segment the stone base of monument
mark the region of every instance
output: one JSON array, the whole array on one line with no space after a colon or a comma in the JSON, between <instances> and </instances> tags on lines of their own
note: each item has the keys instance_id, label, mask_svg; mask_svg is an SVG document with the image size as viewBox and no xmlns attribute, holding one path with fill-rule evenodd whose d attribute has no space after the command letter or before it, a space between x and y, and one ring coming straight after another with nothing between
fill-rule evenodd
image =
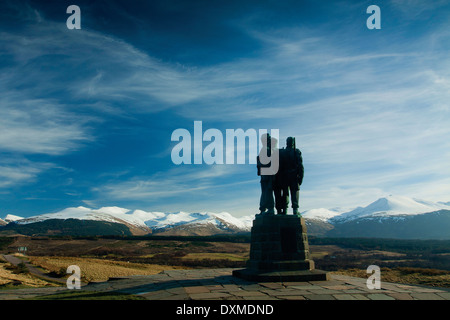
<instances>
[{"instance_id":1,"label":"stone base of monument","mask_svg":"<svg viewBox=\"0 0 450 320\"><path fill-rule=\"evenodd\" d=\"M253 222L251 233L251 237L250 258L245 269L234 270L233 275L237 277L252 281L270 282L275 281L321 281L328 280L328 274L324 271L315 269L314 261L310 259L309 245L307 235L307 231L304 219L295 215L280 215L258 214Z\"/></svg>"},{"instance_id":2,"label":"stone base of monument","mask_svg":"<svg viewBox=\"0 0 450 320\"><path fill-rule=\"evenodd\" d=\"M315 269L313 270L302 270L290 271L268 272L254 270L248 269L242 269L233 271L233 276L246 280L250 281L261 282L296 282L319 281L325 281L329 280L328 275L325 271Z\"/></svg>"}]
</instances>

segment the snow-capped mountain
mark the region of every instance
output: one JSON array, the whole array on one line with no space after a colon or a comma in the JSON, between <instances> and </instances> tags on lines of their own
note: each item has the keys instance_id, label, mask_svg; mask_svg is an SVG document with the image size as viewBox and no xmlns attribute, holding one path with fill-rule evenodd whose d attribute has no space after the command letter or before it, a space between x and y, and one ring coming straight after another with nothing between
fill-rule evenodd
<instances>
[{"instance_id":1,"label":"snow-capped mountain","mask_svg":"<svg viewBox=\"0 0 450 320\"><path fill-rule=\"evenodd\" d=\"M169 213L138 210L133 211L117 207L105 207L98 209L92 209L84 207L68 208L58 212L39 215L27 218L23 218L8 214L0 223L2 229L8 229L17 233L34 234L72 234L83 235L126 234L141 235L152 233L172 235L208 235L246 232L250 231L255 215L237 218L226 212L217 213L205 212L190 213L184 211ZM388 196L377 200L364 207L358 207L352 210L339 208L325 209L314 209L302 212L308 228L308 234L316 236L343 237L364 237L446 239L450 239L450 203L427 201L400 196Z\"/></svg>"},{"instance_id":2,"label":"snow-capped mountain","mask_svg":"<svg viewBox=\"0 0 450 320\"><path fill-rule=\"evenodd\" d=\"M117 207L105 207L98 209L92 209L80 206L75 208L67 208L61 211L54 213L43 214L26 218L15 220L15 223L20 224L26 224L44 221L50 219L69 219L90 220L114 222L126 222L134 225L138 227L145 227L145 223L139 218L127 213L130 210Z\"/></svg>"},{"instance_id":3,"label":"snow-capped mountain","mask_svg":"<svg viewBox=\"0 0 450 320\"><path fill-rule=\"evenodd\" d=\"M314 209L303 212L302 215L306 220L309 234L312 230L314 236L339 237L361 237L384 238L421 239L450 239L450 202L434 202L410 198L402 196L395 196L391 195L379 199L364 207L358 207L352 210L332 209Z\"/></svg>"},{"instance_id":4,"label":"snow-capped mountain","mask_svg":"<svg viewBox=\"0 0 450 320\"><path fill-rule=\"evenodd\" d=\"M20 220L24 218L15 215L9 214L3 219L6 223L7 223Z\"/></svg>"},{"instance_id":5,"label":"snow-capped mountain","mask_svg":"<svg viewBox=\"0 0 450 320\"><path fill-rule=\"evenodd\" d=\"M2 219L0 219L0 226L6 225L11 222L23 219L22 217L17 216L9 214L8 214Z\"/></svg>"},{"instance_id":6,"label":"snow-capped mountain","mask_svg":"<svg viewBox=\"0 0 450 320\"><path fill-rule=\"evenodd\" d=\"M326 222L334 217L341 215L341 214L346 211L341 211L343 210L338 208L334 209L330 209L321 208L317 209L312 209L305 211L301 213L302 217L306 218L307 219L311 219L318 220Z\"/></svg>"},{"instance_id":7,"label":"snow-capped mountain","mask_svg":"<svg viewBox=\"0 0 450 320\"><path fill-rule=\"evenodd\" d=\"M210 212L196 213L178 212L176 213L159 213L158 216L152 219L145 220L145 224L153 229L162 229L187 224L213 224L219 226L226 223L242 230L249 230L251 226L251 221L246 217L245 219L241 218L237 218L226 212L218 213L208 213Z\"/></svg>"},{"instance_id":8,"label":"snow-capped mountain","mask_svg":"<svg viewBox=\"0 0 450 320\"><path fill-rule=\"evenodd\" d=\"M83 221L99 221L113 223L119 223L128 226L133 234L144 234L154 232L160 232L175 228L191 229L193 233L205 228L209 228L211 233L223 231L224 232L244 232L250 230L254 216L250 216L237 218L226 212L216 213L205 212L197 213L178 212L174 213L152 212L148 212L141 210L136 210L132 212L128 209L116 207L105 207L98 209L92 209L80 206L75 208L68 208L58 212L39 215L27 218L22 218L15 216L8 215L10 218L9 222L13 222L17 225L25 225L55 219L61 220L72 219Z\"/></svg>"},{"instance_id":9,"label":"snow-capped mountain","mask_svg":"<svg viewBox=\"0 0 450 320\"><path fill-rule=\"evenodd\" d=\"M379 199L364 207L359 207L355 209L330 218L327 222L332 225L332 229L328 230L325 235L331 237L360 237L383 238L420 239L450 239L450 207L448 203L427 201L400 196L391 196Z\"/></svg>"},{"instance_id":10,"label":"snow-capped mountain","mask_svg":"<svg viewBox=\"0 0 450 320\"><path fill-rule=\"evenodd\" d=\"M357 207L356 209L336 215L330 218L327 222L334 223L341 223L363 218L372 218L379 217L377 218L408 216L433 212L441 210L450 210L450 206L446 204L409 198L404 196L393 196L391 195L387 197L378 199L365 207Z\"/></svg>"}]
</instances>

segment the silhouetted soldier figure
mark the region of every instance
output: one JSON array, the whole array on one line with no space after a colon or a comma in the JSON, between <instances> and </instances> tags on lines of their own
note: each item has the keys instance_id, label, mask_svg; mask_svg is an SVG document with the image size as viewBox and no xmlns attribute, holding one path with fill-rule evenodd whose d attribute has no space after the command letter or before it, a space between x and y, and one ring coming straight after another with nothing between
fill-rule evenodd
<instances>
[{"instance_id":1,"label":"silhouetted soldier figure","mask_svg":"<svg viewBox=\"0 0 450 320\"><path fill-rule=\"evenodd\" d=\"M276 176L274 184L274 190L276 202L277 214L286 214L289 203L289 194L290 192L293 211L293 214L299 215L298 209L299 207L299 190L303 180L304 173L304 169L302 161L302 155L299 149L296 149L295 144L295 138L289 136L286 141L286 148L280 149L279 152L279 170Z\"/></svg>"},{"instance_id":2,"label":"silhouetted soldier figure","mask_svg":"<svg viewBox=\"0 0 450 320\"><path fill-rule=\"evenodd\" d=\"M260 161L263 157L266 158L271 156L277 146L277 140L273 138L268 133L261 136L262 148L258 157L257 158L257 164L258 176L261 176L261 191L260 204L259 209L261 214L274 214L274 202L273 185L275 174L261 174L261 168L271 168L271 163L264 164ZM264 151L266 154L262 155Z\"/></svg>"}]
</instances>

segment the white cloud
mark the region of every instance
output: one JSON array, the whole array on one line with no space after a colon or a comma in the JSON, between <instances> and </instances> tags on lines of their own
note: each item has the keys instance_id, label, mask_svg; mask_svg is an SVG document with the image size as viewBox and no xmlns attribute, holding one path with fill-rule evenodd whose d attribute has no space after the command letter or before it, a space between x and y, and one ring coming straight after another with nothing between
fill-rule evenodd
<instances>
[{"instance_id":1,"label":"white cloud","mask_svg":"<svg viewBox=\"0 0 450 320\"><path fill-rule=\"evenodd\" d=\"M31 154L36 153L52 155L58 155L73 151L79 147L80 143L85 142L91 139L84 126L87 120L68 112L64 111L64 106L60 105L56 102L44 99L30 99L25 96L10 91L4 94L0 98L0 128L1 132L0 139L0 150L15 152L21 154Z\"/></svg>"},{"instance_id":2,"label":"white cloud","mask_svg":"<svg viewBox=\"0 0 450 320\"><path fill-rule=\"evenodd\" d=\"M417 50L418 44L414 44L413 51L387 47L374 54L360 54L349 49L335 48L325 38L313 37L276 38L259 36L268 46L259 58L244 59L201 69L192 70L186 75L194 90L202 88L203 92L180 100L188 106L176 110L189 118L208 119L232 123L236 121L257 125L269 123L271 128L280 128L281 140L289 135L296 136L303 151L305 160L321 169L331 167L330 178L318 175L320 187L315 187L303 195L310 204L322 202L341 204L372 201L386 194L387 190L407 190L396 185L402 185L407 178L421 180L423 175L434 175L443 171L449 159L440 152L450 147L450 127L445 119L449 112L448 69L436 69L428 56ZM197 183L187 186L171 179L160 189L157 183L138 180L108 189L114 193L132 189L134 195L138 197L171 195L206 190L213 185ZM338 170L346 166L355 168L355 172L347 171L341 174ZM263 93L269 100L246 98ZM194 177L184 180L179 172L180 181L194 181ZM444 58L437 52L434 59ZM432 186L433 180L426 185ZM215 112L209 112L212 106Z\"/></svg>"},{"instance_id":3,"label":"white cloud","mask_svg":"<svg viewBox=\"0 0 450 320\"><path fill-rule=\"evenodd\" d=\"M230 186L249 183L250 182L240 180L232 183L228 182L230 177L235 177L237 173L242 172L243 167L238 165L214 165L201 167L196 165L182 165L182 167L177 167L165 172L158 172L150 176L144 177L136 177L123 181L112 181L94 190L112 199L147 199L151 201L158 199L172 198L176 201L183 196L188 195L203 195L210 192L216 188L222 188Z\"/></svg>"},{"instance_id":4,"label":"white cloud","mask_svg":"<svg viewBox=\"0 0 450 320\"><path fill-rule=\"evenodd\" d=\"M440 0L428 1L425 2L420 0L391 0L392 5L397 11L402 13L404 18L408 18L412 20L416 20L419 18L425 19L429 17L429 14L436 10L440 10L440 7L448 5L448 1L444 0Z\"/></svg>"},{"instance_id":5,"label":"white cloud","mask_svg":"<svg viewBox=\"0 0 450 320\"><path fill-rule=\"evenodd\" d=\"M42 153L50 155L60 155L76 150L85 142L94 139L89 130L90 119L77 113L78 103L71 107L57 98L81 101L83 107L107 114L159 112L170 108L185 118L246 125L250 128L279 128L281 137L296 136L306 161L318 166L317 171L335 165L341 168L346 165L357 168L358 172L342 174L330 169L331 179L316 174L322 187L306 191L307 201L330 199L334 202L342 202L346 199L366 199L372 194L381 194L390 183L394 189L395 182L426 174L434 175L442 171L449 159L442 151L450 148L449 103L450 64L446 53L440 51L439 43L448 38L448 31L432 32L410 43L387 44L372 53L362 52L355 41L354 47L329 38L320 30L291 29L260 33L249 31L263 45L258 55L211 66L192 68L160 61L122 40L86 29L81 33L68 32L63 25L44 20L39 16L40 22L25 30L25 34L1 33L1 50L11 55L15 65L7 67L0 79L0 86L6 94L1 97L0 122L0 149L21 153ZM234 183L216 180L230 175L229 166L215 166L204 170L178 169L106 184L97 190L113 198L124 199L166 198L174 196L208 192ZM9 170L9 181L23 181L19 173ZM347 186L323 187L328 182L344 181ZM14 85L23 88L20 95L11 90ZM67 74L61 74L59 66L68 67ZM50 93L56 97L51 100L40 97ZM126 105L128 110L121 110L119 105ZM417 161L425 164L418 168ZM409 5L403 1L400 6ZM42 59L48 64L41 65Z\"/></svg>"},{"instance_id":6,"label":"white cloud","mask_svg":"<svg viewBox=\"0 0 450 320\"><path fill-rule=\"evenodd\" d=\"M19 159L15 159L5 160L0 161L0 188L9 188L19 186L24 184L28 184L35 181L40 173L44 171L49 169L54 164L46 163L34 163L29 161L25 159Z\"/></svg>"}]
</instances>

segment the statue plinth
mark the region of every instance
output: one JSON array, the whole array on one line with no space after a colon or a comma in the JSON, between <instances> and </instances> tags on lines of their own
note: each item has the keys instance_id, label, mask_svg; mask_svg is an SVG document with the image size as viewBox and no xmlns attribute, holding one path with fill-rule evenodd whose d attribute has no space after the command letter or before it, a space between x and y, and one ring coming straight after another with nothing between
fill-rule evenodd
<instances>
[{"instance_id":1,"label":"statue plinth","mask_svg":"<svg viewBox=\"0 0 450 320\"><path fill-rule=\"evenodd\" d=\"M259 214L255 217L251 231L251 237L250 258L247 262L247 268L233 271L233 275L237 277L252 281L319 281L328 280L327 272L315 269L314 261L310 259L309 245L307 235L307 231L304 219L295 215L279 215Z\"/></svg>"}]
</instances>

